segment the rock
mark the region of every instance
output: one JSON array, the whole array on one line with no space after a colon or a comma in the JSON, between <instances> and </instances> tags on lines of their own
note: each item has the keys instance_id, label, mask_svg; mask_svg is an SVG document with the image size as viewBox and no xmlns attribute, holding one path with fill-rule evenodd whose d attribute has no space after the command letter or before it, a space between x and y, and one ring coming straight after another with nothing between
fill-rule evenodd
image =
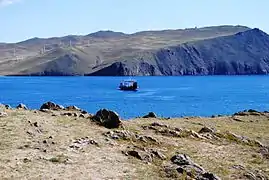
<instances>
[{"instance_id":1,"label":"rock","mask_svg":"<svg viewBox=\"0 0 269 180\"><path fill-rule=\"evenodd\" d=\"M175 167L178 173L182 174L186 174L187 176L195 179L204 180L219 180L221 179L217 176L209 172L207 172L200 166L192 161L190 157L185 154L177 154L171 158L171 162L177 166Z\"/></svg>"},{"instance_id":2,"label":"rock","mask_svg":"<svg viewBox=\"0 0 269 180\"><path fill-rule=\"evenodd\" d=\"M255 113L259 113L259 112L253 109L249 109L248 112L253 113L254 112Z\"/></svg>"},{"instance_id":3,"label":"rock","mask_svg":"<svg viewBox=\"0 0 269 180\"><path fill-rule=\"evenodd\" d=\"M80 111L80 109L76 106L69 106L63 109L66 109L64 110L71 111Z\"/></svg>"},{"instance_id":4,"label":"rock","mask_svg":"<svg viewBox=\"0 0 269 180\"><path fill-rule=\"evenodd\" d=\"M73 143L68 147L75 150L79 150L84 148L85 147L89 145L93 145L98 146L100 145L94 140L88 138L90 137L86 137L84 138L80 138L73 141Z\"/></svg>"},{"instance_id":5,"label":"rock","mask_svg":"<svg viewBox=\"0 0 269 180\"><path fill-rule=\"evenodd\" d=\"M9 105L5 105L5 108L7 109L11 109L13 108Z\"/></svg>"},{"instance_id":6,"label":"rock","mask_svg":"<svg viewBox=\"0 0 269 180\"><path fill-rule=\"evenodd\" d=\"M105 109L102 109L98 111L92 119L92 120L96 122L102 126L103 126L110 129L113 128L119 128L122 124L122 123L119 116L116 112Z\"/></svg>"},{"instance_id":7,"label":"rock","mask_svg":"<svg viewBox=\"0 0 269 180\"><path fill-rule=\"evenodd\" d=\"M48 109L42 109L39 111L46 113L53 113L53 111Z\"/></svg>"},{"instance_id":8,"label":"rock","mask_svg":"<svg viewBox=\"0 0 269 180\"><path fill-rule=\"evenodd\" d=\"M85 114L80 114L79 117L81 118L85 118L86 117Z\"/></svg>"},{"instance_id":9,"label":"rock","mask_svg":"<svg viewBox=\"0 0 269 180\"><path fill-rule=\"evenodd\" d=\"M260 150L260 152L265 159L269 160L269 147L262 147Z\"/></svg>"},{"instance_id":10,"label":"rock","mask_svg":"<svg viewBox=\"0 0 269 180\"><path fill-rule=\"evenodd\" d=\"M152 126L163 127L168 128L168 126L164 124L156 122L155 122L150 125Z\"/></svg>"},{"instance_id":11,"label":"rock","mask_svg":"<svg viewBox=\"0 0 269 180\"><path fill-rule=\"evenodd\" d=\"M238 135L231 132L226 132L224 135L225 138L229 140L234 141L238 143L246 144L250 146L254 146L263 147L265 146L260 142L256 140L250 139L247 137Z\"/></svg>"},{"instance_id":12,"label":"rock","mask_svg":"<svg viewBox=\"0 0 269 180\"><path fill-rule=\"evenodd\" d=\"M28 109L27 106L21 103L15 108L20 109L28 110L26 109Z\"/></svg>"},{"instance_id":13,"label":"rock","mask_svg":"<svg viewBox=\"0 0 269 180\"><path fill-rule=\"evenodd\" d=\"M213 134L217 131L215 129L208 127L204 127L197 133L201 134L205 133L209 133Z\"/></svg>"},{"instance_id":14,"label":"rock","mask_svg":"<svg viewBox=\"0 0 269 180\"><path fill-rule=\"evenodd\" d=\"M162 160L165 160L166 158L166 156L158 150L153 150L155 149L151 150L151 154L152 153L157 157Z\"/></svg>"},{"instance_id":15,"label":"rock","mask_svg":"<svg viewBox=\"0 0 269 180\"><path fill-rule=\"evenodd\" d=\"M157 115L153 112L150 112L146 115L142 117L144 118L157 118Z\"/></svg>"},{"instance_id":16,"label":"rock","mask_svg":"<svg viewBox=\"0 0 269 180\"><path fill-rule=\"evenodd\" d=\"M9 115L5 112L0 112L0 117L5 117Z\"/></svg>"},{"instance_id":17,"label":"rock","mask_svg":"<svg viewBox=\"0 0 269 180\"><path fill-rule=\"evenodd\" d=\"M73 116L74 114L70 112L66 112L66 113L61 114L64 116Z\"/></svg>"},{"instance_id":18,"label":"rock","mask_svg":"<svg viewBox=\"0 0 269 180\"><path fill-rule=\"evenodd\" d=\"M188 156L184 154L180 154L173 156L171 159L171 161L175 164L182 166L183 165L189 165L193 164L193 163L189 156Z\"/></svg>"},{"instance_id":19,"label":"rock","mask_svg":"<svg viewBox=\"0 0 269 180\"><path fill-rule=\"evenodd\" d=\"M40 110L45 110L43 109L52 110L63 110L63 106L56 104L53 102L47 102L43 104L40 108Z\"/></svg>"},{"instance_id":20,"label":"rock","mask_svg":"<svg viewBox=\"0 0 269 180\"><path fill-rule=\"evenodd\" d=\"M160 160L165 160L166 158L166 156L158 150L156 149L152 149L140 148L134 147L134 149L130 150L128 150L125 154L128 156L132 156L136 158L145 162L151 162L155 159L154 158L162 159Z\"/></svg>"},{"instance_id":21,"label":"rock","mask_svg":"<svg viewBox=\"0 0 269 180\"><path fill-rule=\"evenodd\" d=\"M131 150L127 152L127 155L132 156L143 161L150 162L152 162L152 157L149 155L141 151L133 150Z\"/></svg>"},{"instance_id":22,"label":"rock","mask_svg":"<svg viewBox=\"0 0 269 180\"><path fill-rule=\"evenodd\" d=\"M85 114L83 115L88 114L88 112L84 110L80 112L82 113L80 114Z\"/></svg>"},{"instance_id":23,"label":"rock","mask_svg":"<svg viewBox=\"0 0 269 180\"><path fill-rule=\"evenodd\" d=\"M129 131L125 130L118 130L114 131L110 131L104 134L107 137L109 137L113 139L117 139L118 141L118 139L127 140L135 139L136 137L137 136L133 133Z\"/></svg>"},{"instance_id":24,"label":"rock","mask_svg":"<svg viewBox=\"0 0 269 180\"><path fill-rule=\"evenodd\" d=\"M36 127L38 127L38 126L37 122L35 122L32 124Z\"/></svg>"}]
</instances>

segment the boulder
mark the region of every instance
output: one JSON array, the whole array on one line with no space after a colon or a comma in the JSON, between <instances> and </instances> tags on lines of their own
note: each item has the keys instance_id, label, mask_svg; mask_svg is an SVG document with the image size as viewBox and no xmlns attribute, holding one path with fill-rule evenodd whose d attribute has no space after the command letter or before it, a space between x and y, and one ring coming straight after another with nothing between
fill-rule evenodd
<instances>
[{"instance_id":1,"label":"boulder","mask_svg":"<svg viewBox=\"0 0 269 180\"><path fill-rule=\"evenodd\" d=\"M3 117L5 117L9 115L5 112L0 112L0 118Z\"/></svg>"},{"instance_id":2,"label":"boulder","mask_svg":"<svg viewBox=\"0 0 269 180\"><path fill-rule=\"evenodd\" d=\"M47 102L43 104L40 108L40 110L48 109L49 110L63 110L64 109L63 106L56 104L53 102Z\"/></svg>"},{"instance_id":3,"label":"boulder","mask_svg":"<svg viewBox=\"0 0 269 180\"><path fill-rule=\"evenodd\" d=\"M76 106L69 106L63 109L66 109L64 110L71 111L81 111L79 110L81 109Z\"/></svg>"},{"instance_id":4,"label":"boulder","mask_svg":"<svg viewBox=\"0 0 269 180\"><path fill-rule=\"evenodd\" d=\"M153 112L150 112L146 115L142 117L144 118L157 118L157 115Z\"/></svg>"},{"instance_id":5,"label":"boulder","mask_svg":"<svg viewBox=\"0 0 269 180\"><path fill-rule=\"evenodd\" d=\"M11 109L13 108L9 105L4 105L6 109Z\"/></svg>"},{"instance_id":6,"label":"boulder","mask_svg":"<svg viewBox=\"0 0 269 180\"><path fill-rule=\"evenodd\" d=\"M103 126L110 129L112 128L116 128L120 127L122 123L119 116L116 112L105 109L103 109L99 110L93 117L92 120L96 122L102 126Z\"/></svg>"},{"instance_id":7,"label":"boulder","mask_svg":"<svg viewBox=\"0 0 269 180\"><path fill-rule=\"evenodd\" d=\"M206 133L211 133L213 134L217 131L215 129L208 127L204 127L197 133L201 134Z\"/></svg>"},{"instance_id":8,"label":"boulder","mask_svg":"<svg viewBox=\"0 0 269 180\"><path fill-rule=\"evenodd\" d=\"M211 173L206 171L200 166L192 161L190 157L185 154L177 154L171 158L171 162L177 167L175 167L178 173L182 174L186 174L187 176L195 179L208 180L219 180L220 178L214 174Z\"/></svg>"},{"instance_id":9,"label":"boulder","mask_svg":"<svg viewBox=\"0 0 269 180\"><path fill-rule=\"evenodd\" d=\"M28 109L27 106L21 103L15 108L20 109L28 110L26 109Z\"/></svg>"}]
</instances>

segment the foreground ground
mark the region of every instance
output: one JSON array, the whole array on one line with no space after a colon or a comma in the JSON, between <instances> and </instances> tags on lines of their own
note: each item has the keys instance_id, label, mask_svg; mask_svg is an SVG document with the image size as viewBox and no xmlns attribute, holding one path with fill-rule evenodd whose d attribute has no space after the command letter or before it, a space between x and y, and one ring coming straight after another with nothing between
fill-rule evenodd
<instances>
[{"instance_id":1,"label":"foreground ground","mask_svg":"<svg viewBox=\"0 0 269 180\"><path fill-rule=\"evenodd\" d=\"M0 112L4 112L0 118L0 179L102 179L184 179L188 176L172 168L171 158L177 154L184 154L190 157L192 161L204 168L205 170L214 174L222 179L268 179L269 175L269 121L269 113L248 112L240 113L234 116L206 118L192 117L170 119L158 118L140 118L127 121L123 121L123 126L117 129L108 129L98 125L86 117L63 116L60 111L50 112L45 112L29 110L6 109L2 107Z\"/></svg>"}]
</instances>

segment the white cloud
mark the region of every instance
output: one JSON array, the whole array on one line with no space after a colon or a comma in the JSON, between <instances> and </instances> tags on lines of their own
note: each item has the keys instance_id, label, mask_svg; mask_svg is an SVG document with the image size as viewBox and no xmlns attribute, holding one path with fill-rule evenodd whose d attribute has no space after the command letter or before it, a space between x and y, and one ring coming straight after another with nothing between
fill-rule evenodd
<instances>
[{"instance_id":1,"label":"white cloud","mask_svg":"<svg viewBox=\"0 0 269 180\"><path fill-rule=\"evenodd\" d=\"M18 2L22 0L0 0L0 6L7 6Z\"/></svg>"}]
</instances>

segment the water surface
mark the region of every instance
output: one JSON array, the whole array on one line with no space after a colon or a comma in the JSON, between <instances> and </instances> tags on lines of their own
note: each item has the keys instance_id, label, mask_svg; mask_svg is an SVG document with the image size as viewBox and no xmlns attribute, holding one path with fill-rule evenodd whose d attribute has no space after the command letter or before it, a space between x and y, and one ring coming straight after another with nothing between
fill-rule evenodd
<instances>
[{"instance_id":1,"label":"water surface","mask_svg":"<svg viewBox=\"0 0 269 180\"><path fill-rule=\"evenodd\" d=\"M193 116L210 116L214 114L231 114L238 111L251 108L262 111L269 110L269 76L185 76L183 77L136 77L140 89L136 92L119 91L117 88L121 80L126 79L126 77L0 77L0 103L7 104L15 106L19 103L25 103L29 108L38 109L45 101L52 101L66 106L71 105L75 105L88 111L94 113L101 108L108 108L116 111L124 118L130 118L143 115L150 111L155 111L158 115L166 117Z\"/></svg>"}]
</instances>

